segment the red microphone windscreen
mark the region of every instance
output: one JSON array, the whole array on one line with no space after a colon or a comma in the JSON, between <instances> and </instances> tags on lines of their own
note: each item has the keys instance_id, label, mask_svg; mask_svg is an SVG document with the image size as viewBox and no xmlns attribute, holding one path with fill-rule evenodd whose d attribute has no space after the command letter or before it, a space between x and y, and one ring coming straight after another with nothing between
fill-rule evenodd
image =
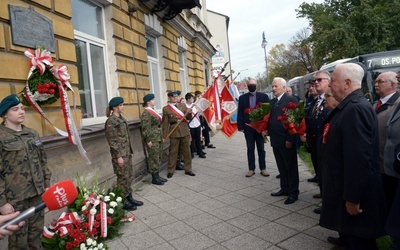
<instances>
[{"instance_id":1,"label":"red microphone windscreen","mask_svg":"<svg viewBox=\"0 0 400 250\"><path fill-rule=\"evenodd\" d=\"M77 188L76 187L72 181L68 180L64 180L57 183L52 186L45 191L42 196L43 201L46 205L49 210L56 210L69 205L73 202L74 202L78 194Z\"/></svg>"}]
</instances>

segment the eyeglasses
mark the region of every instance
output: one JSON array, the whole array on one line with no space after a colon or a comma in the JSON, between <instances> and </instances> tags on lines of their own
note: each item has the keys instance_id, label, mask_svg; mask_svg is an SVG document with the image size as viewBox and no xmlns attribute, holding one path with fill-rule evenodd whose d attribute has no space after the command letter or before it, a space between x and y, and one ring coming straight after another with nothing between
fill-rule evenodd
<instances>
[{"instance_id":1,"label":"eyeglasses","mask_svg":"<svg viewBox=\"0 0 400 250\"><path fill-rule=\"evenodd\" d=\"M314 82L320 82L325 79L328 80L330 79L328 78L318 78L314 79Z\"/></svg>"},{"instance_id":2,"label":"eyeglasses","mask_svg":"<svg viewBox=\"0 0 400 250\"><path fill-rule=\"evenodd\" d=\"M381 84L382 83L387 82L387 80L377 80L373 83L377 84Z\"/></svg>"}]
</instances>

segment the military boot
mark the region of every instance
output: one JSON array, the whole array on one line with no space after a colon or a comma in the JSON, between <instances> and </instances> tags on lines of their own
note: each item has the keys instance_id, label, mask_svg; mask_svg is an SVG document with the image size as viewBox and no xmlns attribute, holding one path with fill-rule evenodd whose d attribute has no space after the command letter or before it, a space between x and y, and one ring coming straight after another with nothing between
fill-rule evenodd
<instances>
[{"instance_id":1,"label":"military boot","mask_svg":"<svg viewBox=\"0 0 400 250\"><path fill-rule=\"evenodd\" d=\"M159 172L158 172L156 173L155 173L158 179L163 182L167 182L168 180L164 178L160 177Z\"/></svg>"},{"instance_id":2,"label":"military boot","mask_svg":"<svg viewBox=\"0 0 400 250\"><path fill-rule=\"evenodd\" d=\"M126 199L124 204L123 209L129 211L133 211L137 209L137 207L133 204L127 199Z\"/></svg>"},{"instance_id":3,"label":"military boot","mask_svg":"<svg viewBox=\"0 0 400 250\"><path fill-rule=\"evenodd\" d=\"M157 185L164 185L164 182L159 179L156 174L157 173L153 173L152 176L152 182L150 183Z\"/></svg>"},{"instance_id":4,"label":"military boot","mask_svg":"<svg viewBox=\"0 0 400 250\"><path fill-rule=\"evenodd\" d=\"M129 202L135 206L142 206L144 203L141 201L140 201L133 199L131 192L127 197L127 199Z\"/></svg>"}]
</instances>

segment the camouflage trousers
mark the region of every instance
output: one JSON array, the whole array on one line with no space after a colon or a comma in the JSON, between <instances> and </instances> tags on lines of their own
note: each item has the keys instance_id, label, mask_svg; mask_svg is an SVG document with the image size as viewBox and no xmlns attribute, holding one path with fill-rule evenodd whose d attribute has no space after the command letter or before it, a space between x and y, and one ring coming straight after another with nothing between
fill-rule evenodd
<instances>
[{"instance_id":1,"label":"camouflage trousers","mask_svg":"<svg viewBox=\"0 0 400 250\"><path fill-rule=\"evenodd\" d=\"M124 165L121 167L118 165L117 158L113 158L112 161L113 166L113 170L117 177L117 186L122 190L122 194L124 198L125 197L132 193L133 172L132 160L132 156L130 154L129 158L123 158L124 160Z\"/></svg>"},{"instance_id":2,"label":"camouflage trousers","mask_svg":"<svg viewBox=\"0 0 400 250\"><path fill-rule=\"evenodd\" d=\"M159 172L159 167L160 167L163 150L163 144L160 142L155 142L157 143L153 143L153 145L151 148L147 147L148 159L147 157L148 168L150 173L153 174Z\"/></svg>"},{"instance_id":3,"label":"camouflage trousers","mask_svg":"<svg viewBox=\"0 0 400 250\"><path fill-rule=\"evenodd\" d=\"M8 237L8 249L13 250L23 250L27 249L31 250L42 249L41 238L43 230L44 224L44 211L42 211L29 218L25 221L25 225L17 231L14 232L14 234ZM42 202L41 196L33 196L35 197L28 198L13 205L15 211L23 211L37 205Z\"/></svg>"}]
</instances>

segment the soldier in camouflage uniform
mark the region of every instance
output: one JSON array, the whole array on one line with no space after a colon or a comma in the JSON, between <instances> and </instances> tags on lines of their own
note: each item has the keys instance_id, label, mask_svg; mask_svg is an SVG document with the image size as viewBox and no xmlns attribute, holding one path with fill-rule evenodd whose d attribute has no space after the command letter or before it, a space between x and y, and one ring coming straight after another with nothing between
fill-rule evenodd
<instances>
[{"instance_id":1,"label":"soldier in camouflage uniform","mask_svg":"<svg viewBox=\"0 0 400 250\"><path fill-rule=\"evenodd\" d=\"M131 145L127 121L123 118L122 113L124 109L123 101L124 103L123 97L115 97L110 100L106 113L108 118L105 124L105 130L106 138L110 147L110 151L112 159L113 170L117 177L117 186L122 189L122 193L125 200L124 209L131 211L136 210L138 205L139 206L143 205L143 202L133 199L132 194L133 169L132 158L133 151Z\"/></svg>"},{"instance_id":2,"label":"soldier in camouflage uniform","mask_svg":"<svg viewBox=\"0 0 400 250\"><path fill-rule=\"evenodd\" d=\"M184 162L185 174L191 176L196 176L192 171L192 160L190 150L190 132L187 123L187 118L189 121L192 116L190 108L189 111L184 103L177 103L179 97L177 92L169 92L168 95L169 101L167 105L163 107L162 126L162 131L165 138L176 126L178 126L176 130L169 136L170 142L169 150L168 167L168 171L167 178L171 178L175 170L176 166L177 159L179 154L183 156ZM179 125L180 120L183 120Z\"/></svg>"},{"instance_id":3,"label":"soldier in camouflage uniform","mask_svg":"<svg viewBox=\"0 0 400 250\"><path fill-rule=\"evenodd\" d=\"M20 102L19 98L15 95L10 95L3 99L0 105L0 116L4 119L0 126L0 214L9 214L15 211L23 211L42 202L41 194L50 186L51 171L46 167L47 161L46 154L38 133L34 130L22 125L25 118L24 106ZM42 249L41 244L41 236L44 225L44 211L41 211L30 218L26 220L26 225L9 237L8 242L9 249Z\"/></svg>"},{"instance_id":4,"label":"soldier in camouflage uniform","mask_svg":"<svg viewBox=\"0 0 400 250\"><path fill-rule=\"evenodd\" d=\"M149 171L152 175L152 184L159 185L163 185L168 180L159 176L159 167L160 167L163 149L162 138L162 132L161 127L162 117L154 110L155 104L155 98L154 94L147 94L143 99L144 103L143 104L144 110L141 116L141 126L142 138L145 143L146 147L147 155L147 160Z\"/></svg>"}]
</instances>

